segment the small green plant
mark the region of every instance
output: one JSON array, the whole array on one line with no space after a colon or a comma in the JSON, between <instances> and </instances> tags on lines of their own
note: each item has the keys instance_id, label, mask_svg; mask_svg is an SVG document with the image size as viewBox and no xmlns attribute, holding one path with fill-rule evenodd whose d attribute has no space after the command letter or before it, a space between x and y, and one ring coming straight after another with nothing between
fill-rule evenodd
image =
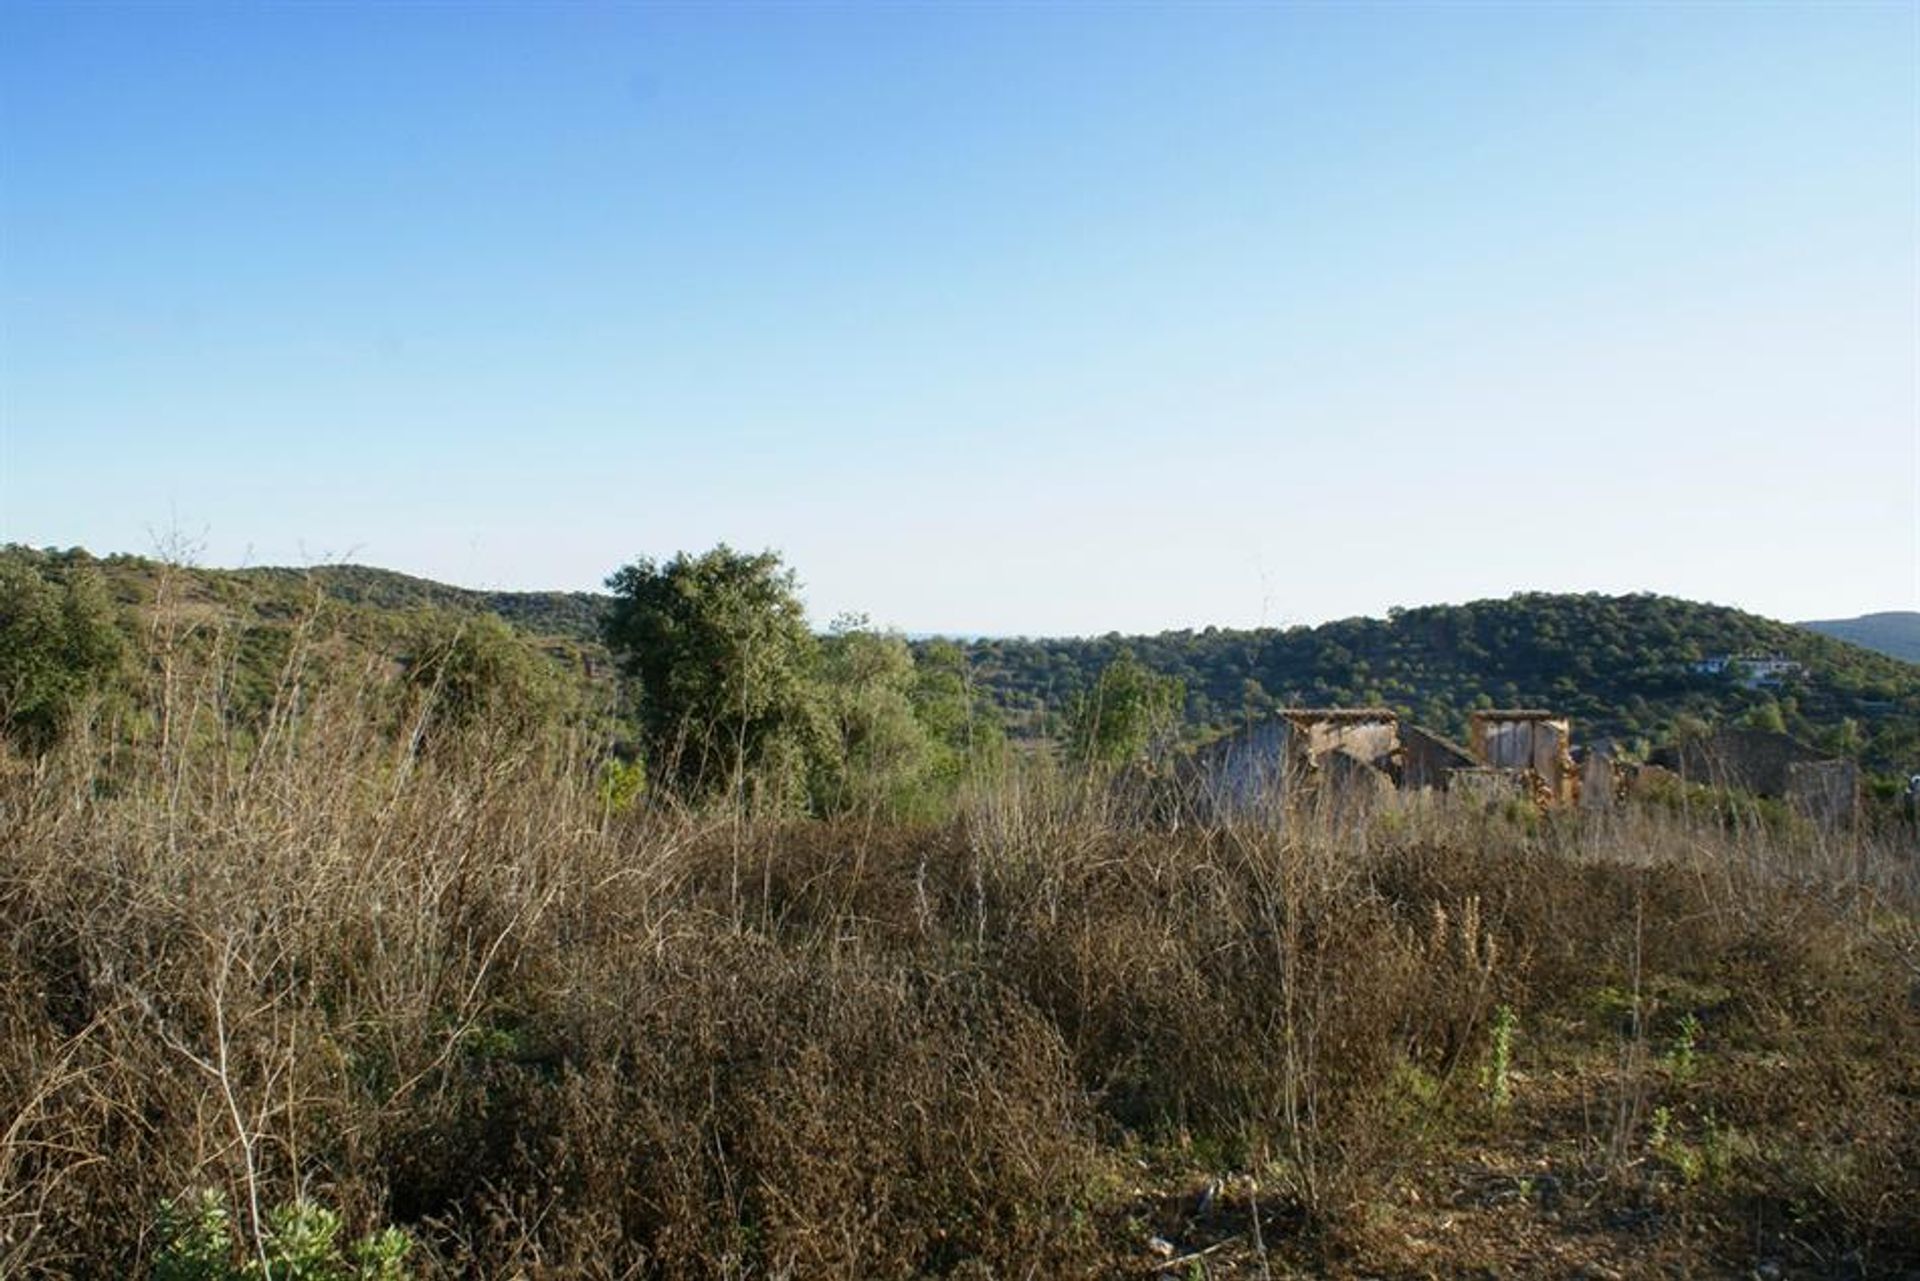
<instances>
[{"instance_id":1,"label":"small green plant","mask_svg":"<svg viewBox=\"0 0 1920 1281\"><path fill-rule=\"evenodd\" d=\"M405 1263L414 1243L404 1231L390 1225L342 1248L342 1222L337 1212L316 1202L300 1200L281 1205L268 1212L258 1251L236 1264L237 1246L224 1196L210 1187L185 1198L163 1202L157 1219L161 1243L153 1262L152 1281L339 1281L406 1281L412 1274Z\"/></svg>"},{"instance_id":2,"label":"small green plant","mask_svg":"<svg viewBox=\"0 0 1920 1281\"><path fill-rule=\"evenodd\" d=\"M1697 1068L1697 1046L1701 1025L1695 1015L1690 1012L1682 1017L1669 1051L1668 1060L1674 1079L1679 1082L1691 1081Z\"/></svg>"},{"instance_id":3,"label":"small green plant","mask_svg":"<svg viewBox=\"0 0 1920 1281\"><path fill-rule=\"evenodd\" d=\"M359 1281L406 1281L412 1274L405 1264L414 1242L403 1230L390 1225L361 1239L353 1248L353 1257L358 1266L357 1275Z\"/></svg>"},{"instance_id":4,"label":"small green plant","mask_svg":"<svg viewBox=\"0 0 1920 1281\"><path fill-rule=\"evenodd\" d=\"M1664 1105L1654 1108L1650 1119L1649 1132L1649 1145L1657 1154L1671 1142L1672 1115L1671 1109Z\"/></svg>"},{"instance_id":5,"label":"small green plant","mask_svg":"<svg viewBox=\"0 0 1920 1281\"><path fill-rule=\"evenodd\" d=\"M1684 1183L1691 1185L1697 1183L1705 1165L1700 1150L1675 1135L1672 1110L1663 1105L1654 1109L1649 1123L1648 1146L1655 1155L1672 1165Z\"/></svg>"},{"instance_id":6,"label":"small green plant","mask_svg":"<svg viewBox=\"0 0 1920 1281\"><path fill-rule=\"evenodd\" d=\"M1689 1142L1676 1135L1672 1111L1668 1106L1654 1108L1650 1121L1648 1138L1649 1148L1654 1154L1669 1163L1687 1185L1725 1186L1732 1174L1736 1147L1737 1133L1721 1125L1711 1111L1706 1115L1699 1142Z\"/></svg>"},{"instance_id":7,"label":"small green plant","mask_svg":"<svg viewBox=\"0 0 1920 1281\"><path fill-rule=\"evenodd\" d=\"M1514 1037L1518 1027L1518 1016L1511 1006L1502 1003L1495 1011L1491 1026L1490 1058L1485 1073L1485 1084L1489 1102L1495 1111L1503 1110L1510 1102L1511 1094L1510 1077Z\"/></svg>"},{"instance_id":8,"label":"small green plant","mask_svg":"<svg viewBox=\"0 0 1920 1281\"><path fill-rule=\"evenodd\" d=\"M646 774L644 763L638 759L624 762L617 759L608 759L602 767L598 791L602 807L611 814L627 813L645 790Z\"/></svg>"},{"instance_id":9,"label":"small green plant","mask_svg":"<svg viewBox=\"0 0 1920 1281\"><path fill-rule=\"evenodd\" d=\"M337 1213L314 1202L298 1201L282 1205L269 1212L264 1244L272 1274L288 1281L347 1281L348 1274L341 1264L338 1245L341 1223Z\"/></svg>"},{"instance_id":10,"label":"small green plant","mask_svg":"<svg viewBox=\"0 0 1920 1281\"><path fill-rule=\"evenodd\" d=\"M208 1187L189 1197L169 1200L161 1205L158 1216L160 1244L153 1263L153 1281L222 1281L238 1275L231 1262L235 1246L225 1199L216 1191Z\"/></svg>"}]
</instances>

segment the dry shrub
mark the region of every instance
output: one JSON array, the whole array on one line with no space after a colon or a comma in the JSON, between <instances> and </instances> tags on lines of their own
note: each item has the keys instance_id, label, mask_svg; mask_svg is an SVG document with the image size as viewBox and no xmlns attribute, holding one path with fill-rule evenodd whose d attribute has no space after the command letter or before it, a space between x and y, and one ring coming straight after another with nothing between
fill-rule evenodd
<instances>
[{"instance_id":1,"label":"dry shrub","mask_svg":"<svg viewBox=\"0 0 1920 1281\"><path fill-rule=\"evenodd\" d=\"M555 1123L527 1152L533 1167L522 1182L544 1200L513 1205L515 1222L536 1223L543 1257L644 1265L673 1276L936 1275L969 1258L998 1270L1039 1265L1051 1275L1070 1270L1089 1244L1067 1230L1091 1172L1088 1120L1052 1029L1020 1000L977 973L907 972L863 957L793 954L752 936L703 938L652 969L644 997L627 1010L575 1009L562 1018L575 1026L582 1069L567 1074Z\"/></svg>"}]
</instances>

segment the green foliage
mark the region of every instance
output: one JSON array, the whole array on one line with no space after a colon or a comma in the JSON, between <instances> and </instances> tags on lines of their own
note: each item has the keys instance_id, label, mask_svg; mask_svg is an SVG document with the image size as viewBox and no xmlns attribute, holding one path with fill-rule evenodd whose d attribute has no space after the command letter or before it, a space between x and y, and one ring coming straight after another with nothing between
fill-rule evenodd
<instances>
[{"instance_id":1,"label":"green foliage","mask_svg":"<svg viewBox=\"0 0 1920 1281\"><path fill-rule=\"evenodd\" d=\"M940 640L923 645L916 654L915 677L911 698L915 715L925 729L929 742L931 780L944 793L952 793L966 777L997 774L1006 765L1006 736L1000 713L985 690L975 682L966 650L952 641Z\"/></svg>"},{"instance_id":2,"label":"green foliage","mask_svg":"<svg viewBox=\"0 0 1920 1281\"><path fill-rule=\"evenodd\" d=\"M1005 738L992 706L972 684L964 652L950 643L928 647L918 659L902 636L873 629L865 616L851 615L838 619L821 645L819 696L828 733L827 749L816 772L815 807L821 813L884 813L895 817L930 816L953 804L963 781L1003 767Z\"/></svg>"},{"instance_id":3,"label":"green foliage","mask_svg":"<svg viewBox=\"0 0 1920 1281\"><path fill-rule=\"evenodd\" d=\"M1069 718L1067 741L1070 756L1078 763L1116 766L1141 761L1176 738L1185 688L1180 679L1158 675L1140 662L1130 650L1123 649L1103 670L1091 689L1074 700Z\"/></svg>"},{"instance_id":4,"label":"green foliage","mask_svg":"<svg viewBox=\"0 0 1920 1281\"><path fill-rule=\"evenodd\" d=\"M1491 1026L1489 1058L1485 1074L1485 1084L1489 1103L1495 1111L1503 1111L1511 1100L1511 1068L1514 1039L1518 1029L1518 1016L1511 1006L1503 1004L1496 1008Z\"/></svg>"},{"instance_id":5,"label":"green foliage","mask_svg":"<svg viewBox=\"0 0 1920 1281\"><path fill-rule=\"evenodd\" d=\"M1691 1012L1687 1012L1681 1019L1669 1050L1668 1061L1675 1080L1683 1083L1692 1079L1698 1066L1697 1051L1698 1038L1702 1029L1698 1018Z\"/></svg>"},{"instance_id":6,"label":"green foliage","mask_svg":"<svg viewBox=\"0 0 1920 1281\"><path fill-rule=\"evenodd\" d=\"M624 813L631 809L645 790L646 775L644 763L638 760L628 761L608 759L602 767L599 783L599 793L603 807L611 813Z\"/></svg>"},{"instance_id":7,"label":"green foliage","mask_svg":"<svg viewBox=\"0 0 1920 1281\"><path fill-rule=\"evenodd\" d=\"M61 565L10 549L0 555L0 727L20 747L37 753L50 747L85 700L111 683L122 669L126 646L100 576L85 562Z\"/></svg>"},{"instance_id":8,"label":"green foliage","mask_svg":"<svg viewBox=\"0 0 1920 1281\"><path fill-rule=\"evenodd\" d=\"M916 716L912 698L916 675L912 654L902 636L873 630L864 616L847 616L837 620L821 647L820 690L830 742L817 770L816 807L825 813L901 813L910 810L921 792L932 759L928 731Z\"/></svg>"},{"instance_id":9,"label":"green foliage","mask_svg":"<svg viewBox=\"0 0 1920 1281\"><path fill-rule=\"evenodd\" d=\"M556 720L564 706L563 690L551 662L504 622L490 615L462 615L428 611L413 619L404 666L406 684L428 699L431 726L462 729L483 723L522 733L532 733Z\"/></svg>"},{"instance_id":10,"label":"green foliage","mask_svg":"<svg viewBox=\"0 0 1920 1281\"><path fill-rule=\"evenodd\" d=\"M215 1189L204 1189L183 1203L171 1201L161 1206L158 1218L159 1245L153 1261L153 1281L330 1281L404 1281L413 1275L406 1262L414 1243L400 1228L388 1226L343 1246L340 1215L324 1205L304 1200L280 1205L267 1213L258 1250L240 1256L225 1198Z\"/></svg>"},{"instance_id":11,"label":"green foliage","mask_svg":"<svg viewBox=\"0 0 1920 1281\"><path fill-rule=\"evenodd\" d=\"M610 604L605 597L585 592L492 592L464 589L379 568L355 565L325 565L306 569L270 568L230 571L226 576L250 588L283 593L316 587L331 600L385 612L426 610L496 616L526 633L588 641L598 640Z\"/></svg>"},{"instance_id":12,"label":"green foliage","mask_svg":"<svg viewBox=\"0 0 1920 1281\"><path fill-rule=\"evenodd\" d=\"M723 545L698 556L681 553L663 564L644 558L617 571L607 582L616 597L606 625L606 642L639 687L641 719L652 776L688 800L700 801L736 790L773 809L792 807L802 796L809 761L817 759L822 729L813 693L820 648L807 626L794 575L774 552L743 554Z\"/></svg>"},{"instance_id":13,"label":"green foliage","mask_svg":"<svg viewBox=\"0 0 1920 1281\"><path fill-rule=\"evenodd\" d=\"M207 1187L183 1202L169 1200L160 1206L157 1225L160 1243L153 1265L153 1281L221 1281L245 1275L232 1264L235 1249L229 1214L223 1197L215 1190Z\"/></svg>"}]
</instances>

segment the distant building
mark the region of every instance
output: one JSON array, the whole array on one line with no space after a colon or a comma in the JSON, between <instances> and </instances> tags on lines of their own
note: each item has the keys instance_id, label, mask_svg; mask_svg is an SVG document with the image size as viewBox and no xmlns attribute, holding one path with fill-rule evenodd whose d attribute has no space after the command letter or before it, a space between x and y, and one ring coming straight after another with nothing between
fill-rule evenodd
<instances>
[{"instance_id":1,"label":"distant building","mask_svg":"<svg viewBox=\"0 0 1920 1281\"><path fill-rule=\"evenodd\" d=\"M1196 749L1187 765L1189 804L1200 817L1212 819L1278 818L1287 805L1308 795L1356 792L1370 795L1393 786L1391 772L1399 744L1398 716L1388 708L1332 709L1294 708L1285 710Z\"/></svg>"},{"instance_id":2,"label":"distant building","mask_svg":"<svg viewBox=\"0 0 1920 1281\"><path fill-rule=\"evenodd\" d=\"M1369 804L1396 791L1457 791L1473 797L1528 796L1550 805L1572 804L1579 783L1569 751L1569 722L1548 712L1524 709L1475 713L1472 750L1421 727L1402 724L1391 708L1289 708L1194 750L1182 768L1186 809L1203 821L1259 819L1276 822L1304 800L1346 806Z\"/></svg>"},{"instance_id":3,"label":"distant building","mask_svg":"<svg viewBox=\"0 0 1920 1281\"><path fill-rule=\"evenodd\" d=\"M1575 799L1578 786L1571 750L1570 721L1540 709L1497 709L1471 713L1470 749L1482 765L1490 768L1529 771L1538 781L1544 798L1554 804L1569 804Z\"/></svg>"},{"instance_id":4,"label":"distant building","mask_svg":"<svg viewBox=\"0 0 1920 1281\"><path fill-rule=\"evenodd\" d=\"M1721 654L1702 659L1692 664L1691 669L1695 674L1713 676L1731 676L1749 689L1778 686L1803 674L1804 666L1800 663L1777 654Z\"/></svg>"},{"instance_id":5,"label":"distant building","mask_svg":"<svg viewBox=\"0 0 1920 1281\"><path fill-rule=\"evenodd\" d=\"M1830 756L1783 733L1747 727L1728 727L1655 752L1653 762L1672 770L1687 782L1740 791L1762 797L1785 800L1803 815L1824 827L1848 826L1854 821L1861 787L1857 763Z\"/></svg>"},{"instance_id":6,"label":"distant building","mask_svg":"<svg viewBox=\"0 0 1920 1281\"><path fill-rule=\"evenodd\" d=\"M1413 725L1401 725L1400 730L1401 747L1399 781L1403 790L1448 790L1451 776L1458 770L1477 768L1480 763L1466 748L1432 731Z\"/></svg>"}]
</instances>

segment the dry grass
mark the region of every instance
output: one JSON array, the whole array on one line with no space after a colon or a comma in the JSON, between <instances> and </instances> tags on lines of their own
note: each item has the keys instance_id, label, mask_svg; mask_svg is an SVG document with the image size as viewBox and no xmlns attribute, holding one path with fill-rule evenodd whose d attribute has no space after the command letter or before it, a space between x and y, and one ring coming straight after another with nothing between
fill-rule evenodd
<instances>
[{"instance_id":1,"label":"dry grass","mask_svg":"<svg viewBox=\"0 0 1920 1281\"><path fill-rule=\"evenodd\" d=\"M1666 1259L1702 1272L1779 1258L1788 1269L1920 1267L1920 967L1913 861L1891 844L1636 812L1608 821L1537 822L1434 807L1277 831L1156 831L1124 822L1087 788L1004 781L943 826L776 824L662 812L607 813L584 748L475 733L420 749L379 670L324 683L291 672L277 712L239 733L221 713L217 661L166 665L165 735L83 734L0 789L0 1274L130 1276L151 1265L161 1203L212 1186L235 1207L239 1256L271 1208L304 1198L336 1207L355 1230L402 1224L423 1275L740 1277L1153 1275L1157 1232L1191 1275L1464 1274L1489 1263L1548 1273L1595 1260ZM1486 1077L1490 1021L1502 1006L1518 1021L1508 1106L1495 1107ZM1674 1048L1688 1017L1697 1028L1683 1068Z\"/></svg>"}]
</instances>

